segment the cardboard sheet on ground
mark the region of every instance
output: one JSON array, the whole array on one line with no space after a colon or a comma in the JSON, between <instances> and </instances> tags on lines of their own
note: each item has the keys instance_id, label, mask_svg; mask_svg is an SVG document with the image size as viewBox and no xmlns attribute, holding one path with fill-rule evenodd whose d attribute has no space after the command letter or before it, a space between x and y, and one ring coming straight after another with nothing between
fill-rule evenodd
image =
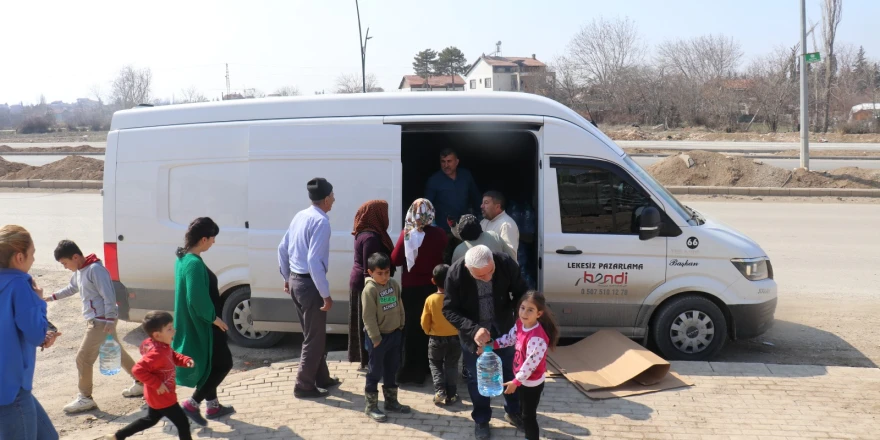
<instances>
[{"instance_id":1,"label":"cardboard sheet on ground","mask_svg":"<svg viewBox=\"0 0 880 440\"><path fill-rule=\"evenodd\" d=\"M595 399L603 399L643 394L669 389L684 387L693 385L670 370L670 364L666 361L620 333L612 330L602 330L577 343L566 347L559 347L548 356L548 363L568 380L589 397Z\"/></svg>"}]
</instances>

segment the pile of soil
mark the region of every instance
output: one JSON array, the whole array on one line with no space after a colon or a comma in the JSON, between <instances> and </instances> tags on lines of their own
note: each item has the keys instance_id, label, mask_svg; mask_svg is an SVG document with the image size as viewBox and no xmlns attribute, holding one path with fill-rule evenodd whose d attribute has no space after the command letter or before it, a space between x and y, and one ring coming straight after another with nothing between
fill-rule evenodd
<instances>
[{"instance_id":1,"label":"pile of soil","mask_svg":"<svg viewBox=\"0 0 880 440\"><path fill-rule=\"evenodd\" d=\"M702 151L691 151L687 153L694 163L689 169L681 155L671 156L648 167L647 171L665 186L713 186L811 188L838 188L861 189L880 188L880 170L869 170L852 167L841 168L830 172L815 172L802 170L792 171L765 164L760 161L741 156L728 156L717 153Z\"/></svg>"},{"instance_id":2,"label":"pile of soil","mask_svg":"<svg viewBox=\"0 0 880 440\"><path fill-rule=\"evenodd\" d=\"M34 168L25 164L20 163L16 162L10 162L1 157L0 158L0 180L4 176L10 173L15 173L25 169Z\"/></svg>"},{"instance_id":3,"label":"pile of soil","mask_svg":"<svg viewBox=\"0 0 880 440\"><path fill-rule=\"evenodd\" d=\"M36 147L14 148L7 145L0 145L0 153L11 152L24 152L43 153L41 152L50 153L68 152L87 153L104 153L106 149L102 148L94 147L87 145L82 145L74 147L69 146L53 147Z\"/></svg>"},{"instance_id":4,"label":"pile of soil","mask_svg":"<svg viewBox=\"0 0 880 440\"><path fill-rule=\"evenodd\" d=\"M0 176L0 180L26 180L31 179L54 180L103 180L104 162L100 160L92 158L80 156L69 156L61 160L39 167L31 167L24 165L26 168Z\"/></svg>"}]
</instances>

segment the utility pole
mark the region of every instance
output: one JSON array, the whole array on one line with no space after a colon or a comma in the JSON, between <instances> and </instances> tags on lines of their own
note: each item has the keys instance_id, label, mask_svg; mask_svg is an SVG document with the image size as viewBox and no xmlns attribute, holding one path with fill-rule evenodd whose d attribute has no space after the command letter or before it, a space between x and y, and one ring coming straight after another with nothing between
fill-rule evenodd
<instances>
[{"instance_id":1,"label":"utility pole","mask_svg":"<svg viewBox=\"0 0 880 440\"><path fill-rule=\"evenodd\" d=\"M228 64L227 62L226 67L226 92L227 96L231 93L230 78Z\"/></svg>"},{"instance_id":2,"label":"utility pole","mask_svg":"<svg viewBox=\"0 0 880 440\"><path fill-rule=\"evenodd\" d=\"M362 81L363 93L367 93L366 83L365 76L365 58L367 42L371 38L369 35L369 27L366 33L366 37L365 39L361 30L361 22L359 13L359 9L358 0L355 0L358 20L359 32L359 43L361 51L362 71Z\"/></svg>"},{"instance_id":3,"label":"utility pole","mask_svg":"<svg viewBox=\"0 0 880 440\"><path fill-rule=\"evenodd\" d=\"M809 122L808 91L806 50L806 13L805 0L800 0L801 51L800 64L800 128L800 137L801 141L800 154L800 167L809 170Z\"/></svg>"}]
</instances>

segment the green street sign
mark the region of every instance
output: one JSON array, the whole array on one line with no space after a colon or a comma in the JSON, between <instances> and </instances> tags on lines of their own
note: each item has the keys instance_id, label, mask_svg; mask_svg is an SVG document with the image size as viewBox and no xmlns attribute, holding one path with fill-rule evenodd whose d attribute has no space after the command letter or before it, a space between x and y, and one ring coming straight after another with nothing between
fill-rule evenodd
<instances>
[{"instance_id":1,"label":"green street sign","mask_svg":"<svg viewBox=\"0 0 880 440\"><path fill-rule=\"evenodd\" d=\"M819 62L821 61L821 57L819 52L814 52L816 53L809 53L805 54L805 59L807 63L812 63Z\"/></svg>"}]
</instances>

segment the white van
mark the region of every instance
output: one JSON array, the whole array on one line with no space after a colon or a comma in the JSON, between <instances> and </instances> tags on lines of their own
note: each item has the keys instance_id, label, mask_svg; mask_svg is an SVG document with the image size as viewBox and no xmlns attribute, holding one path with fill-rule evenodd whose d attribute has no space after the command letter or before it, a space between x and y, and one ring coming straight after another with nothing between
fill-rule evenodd
<instances>
[{"instance_id":1,"label":"white van","mask_svg":"<svg viewBox=\"0 0 880 440\"><path fill-rule=\"evenodd\" d=\"M453 147L482 190L497 189L536 219L525 231L520 259L527 279L547 295L566 336L583 336L603 328L613 328L631 337L653 343L668 359L704 359L718 352L725 340L755 337L772 326L778 291L766 253L747 237L681 204L606 136L578 114L552 100L525 93L466 94L451 92L423 94L374 94L262 99L133 109L115 113L108 137L104 181L105 260L116 282L123 317L134 322L153 309L173 310L175 249L182 243L187 223L199 216L211 216L222 228L214 247L203 257L217 275L225 304L221 317L229 324L231 338L241 346L270 347L286 332L300 331L292 300L284 293L276 249L294 214L309 205L305 184L311 177L326 177L334 186L336 202L329 215L332 228L329 280L335 305L328 315L328 332L347 333L349 273L353 262L353 219L356 209L368 199L385 199L390 203L391 237L398 237L409 202L422 196L426 179L439 168L439 150Z\"/></svg>"}]
</instances>

